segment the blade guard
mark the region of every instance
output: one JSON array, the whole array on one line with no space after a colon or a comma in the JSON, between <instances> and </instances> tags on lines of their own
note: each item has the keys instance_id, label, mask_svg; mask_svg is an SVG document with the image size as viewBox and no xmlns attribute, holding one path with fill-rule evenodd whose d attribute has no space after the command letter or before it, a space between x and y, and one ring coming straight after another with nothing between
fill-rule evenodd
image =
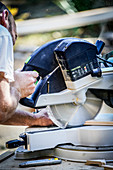
<instances>
[{"instance_id":1,"label":"blade guard","mask_svg":"<svg viewBox=\"0 0 113 170\"><path fill-rule=\"evenodd\" d=\"M65 39L63 38L60 39L54 40L43 45L41 47L34 51L34 53L30 56L28 61L25 64L22 70L23 71L36 71L39 73L40 77L42 77L37 84L35 91L30 98L23 98L19 101L22 105L33 108L37 108L35 106L39 96L42 94L48 93L47 92L47 82L50 77L50 83L51 87L50 89L50 93L57 92L58 92L66 88L66 86L60 69L57 69L54 75L49 76L48 74L52 72L58 65L58 64L54 55L54 50L57 45L63 40ZM61 83L56 83L56 82L60 82ZM53 82L54 80L54 84ZM59 84L61 85L58 85Z\"/></svg>"}]
</instances>

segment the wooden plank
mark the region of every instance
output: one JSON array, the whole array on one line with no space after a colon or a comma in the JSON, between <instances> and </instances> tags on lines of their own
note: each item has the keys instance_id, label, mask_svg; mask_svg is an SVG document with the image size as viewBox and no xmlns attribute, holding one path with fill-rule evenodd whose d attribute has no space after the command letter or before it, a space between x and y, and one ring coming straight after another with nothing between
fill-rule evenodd
<instances>
[{"instance_id":1,"label":"wooden plank","mask_svg":"<svg viewBox=\"0 0 113 170\"><path fill-rule=\"evenodd\" d=\"M101 126L99 125L104 126L113 126L113 121L101 121L97 120L99 121L93 120L89 120L85 122L84 125L94 125Z\"/></svg>"},{"instance_id":2,"label":"wooden plank","mask_svg":"<svg viewBox=\"0 0 113 170\"><path fill-rule=\"evenodd\" d=\"M85 26L89 25L94 24L105 22L113 20L113 7L109 7L105 8L101 8L85 11L79 12L72 14L61 15L52 17L45 18L31 19L33 20L19 21L17 23L17 31L19 35L24 35L34 33L40 33L53 31L67 29L79 27Z\"/></svg>"},{"instance_id":3,"label":"wooden plank","mask_svg":"<svg viewBox=\"0 0 113 170\"><path fill-rule=\"evenodd\" d=\"M103 160L100 159L96 159L98 160L87 160L85 164L86 165L97 165L101 167L102 165L106 165L106 160L102 159Z\"/></svg>"},{"instance_id":4,"label":"wooden plank","mask_svg":"<svg viewBox=\"0 0 113 170\"><path fill-rule=\"evenodd\" d=\"M105 165L101 166L104 167L104 170L113 170L113 166L109 165Z\"/></svg>"},{"instance_id":5,"label":"wooden plank","mask_svg":"<svg viewBox=\"0 0 113 170\"><path fill-rule=\"evenodd\" d=\"M106 160L102 159L103 160L99 159L96 159L98 160L87 160L85 164L85 165L89 165L92 166L90 165L97 166L105 168L103 169L106 170L112 170L113 168L113 166L112 165L108 165L106 164Z\"/></svg>"}]
</instances>

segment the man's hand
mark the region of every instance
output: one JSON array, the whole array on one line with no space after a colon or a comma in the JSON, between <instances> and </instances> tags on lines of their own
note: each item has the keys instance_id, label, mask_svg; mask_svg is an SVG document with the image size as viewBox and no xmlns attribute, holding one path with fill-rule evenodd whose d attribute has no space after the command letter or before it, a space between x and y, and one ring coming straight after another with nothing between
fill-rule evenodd
<instances>
[{"instance_id":1,"label":"man's hand","mask_svg":"<svg viewBox=\"0 0 113 170\"><path fill-rule=\"evenodd\" d=\"M35 119L33 123L33 125L43 126L47 126L54 125L54 124L49 117L47 113L46 109L42 109L39 113L35 114L34 115Z\"/></svg>"},{"instance_id":2,"label":"man's hand","mask_svg":"<svg viewBox=\"0 0 113 170\"><path fill-rule=\"evenodd\" d=\"M15 73L14 78L15 76L15 81L12 85L18 90L20 94L20 98L22 98L26 97L30 95L34 92L35 88L35 84L34 84L36 81L37 76L38 78L38 73L34 71L25 71L21 72L20 70L16 70Z\"/></svg>"}]
</instances>

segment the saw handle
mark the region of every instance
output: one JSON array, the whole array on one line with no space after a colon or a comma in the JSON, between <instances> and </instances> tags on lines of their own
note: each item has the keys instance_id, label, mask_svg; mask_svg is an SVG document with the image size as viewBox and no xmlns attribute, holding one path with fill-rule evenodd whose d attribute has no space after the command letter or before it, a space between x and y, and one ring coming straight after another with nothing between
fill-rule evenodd
<instances>
[{"instance_id":1,"label":"saw handle","mask_svg":"<svg viewBox=\"0 0 113 170\"><path fill-rule=\"evenodd\" d=\"M36 107L36 103L38 99L38 97L39 97L44 86L47 82L50 77L54 74L59 67L58 65L56 68L53 68L55 69L43 78L38 81L40 82L38 82L34 92L31 96L31 98L23 98L19 101L20 103L21 104L25 106L33 108L39 108L37 107Z\"/></svg>"},{"instance_id":2,"label":"saw handle","mask_svg":"<svg viewBox=\"0 0 113 170\"><path fill-rule=\"evenodd\" d=\"M19 103L20 101L20 105L21 104L25 106L33 108L38 108L36 107L36 103L37 101L39 96L40 96L42 88L43 88L50 76L47 76L43 78L39 80L39 81L36 86L34 93L32 94L30 98L26 98L28 97L20 99Z\"/></svg>"},{"instance_id":3,"label":"saw handle","mask_svg":"<svg viewBox=\"0 0 113 170\"><path fill-rule=\"evenodd\" d=\"M24 140L17 140L19 139L11 140L6 142L6 148L10 149L15 148L20 146L25 145L25 149L27 149L27 138L26 134L20 134L20 136L18 136Z\"/></svg>"},{"instance_id":4,"label":"saw handle","mask_svg":"<svg viewBox=\"0 0 113 170\"><path fill-rule=\"evenodd\" d=\"M6 142L6 148L10 149L15 148L26 144L24 143L26 142L16 139L14 140L13 140Z\"/></svg>"}]
</instances>

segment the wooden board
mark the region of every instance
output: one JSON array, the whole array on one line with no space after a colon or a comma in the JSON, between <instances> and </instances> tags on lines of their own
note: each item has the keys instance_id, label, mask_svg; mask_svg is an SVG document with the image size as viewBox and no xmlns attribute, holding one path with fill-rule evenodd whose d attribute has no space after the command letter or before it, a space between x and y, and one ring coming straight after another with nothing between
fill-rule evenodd
<instances>
[{"instance_id":1,"label":"wooden board","mask_svg":"<svg viewBox=\"0 0 113 170\"><path fill-rule=\"evenodd\" d=\"M113 121L101 121L97 120L99 121L95 120L89 120L85 122L84 125L89 125L102 126L113 126Z\"/></svg>"}]
</instances>

